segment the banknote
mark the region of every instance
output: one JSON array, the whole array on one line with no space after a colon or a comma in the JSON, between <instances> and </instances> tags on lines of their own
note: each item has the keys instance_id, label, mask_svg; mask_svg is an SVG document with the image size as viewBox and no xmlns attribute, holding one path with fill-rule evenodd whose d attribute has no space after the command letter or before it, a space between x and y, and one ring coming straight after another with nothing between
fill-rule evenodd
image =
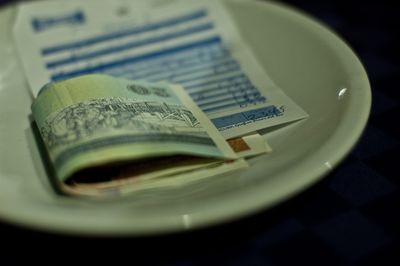
<instances>
[{"instance_id":1,"label":"banknote","mask_svg":"<svg viewBox=\"0 0 400 266\"><path fill-rule=\"evenodd\" d=\"M256 132L252 133L239 137L233 138L227 140L231 147L239 157L244 158L253 157L261 154L268 153L272 152L272 149L265 138L261 135Z\"/></svg>"},{"instance_id":2,"label":"banknote","mask_svg":"<svg viewBox=\"0 0 400 266\"><path fill-rule=\"evenodd\" d=\"M176 157L162 158L162 164L157 164L157 159L151 159L144 162L136 162L132 164L127 164L122 167L119 166L111 168L107 167L105 172L113 176L112 180L93 183L85 182L78 182L72 179L69 184L62 187L64 192L77 195L91 196L105 198L123 195L138 191L153 190L161 189L166 190L183 186L204 180L220 174L226 174L230 172L239 170L249 167L248 163L244 159L240 159L224 161L210 160L185 156L178 156ZM94 168L83 174L87 177L97 178L99 173L104 174L104 168Z\"/></svg>"},{"instance_id":3,"label":"banknote","mask_svg":"<svg viewBox=\"0 0 400 266\"><path fill-rule=\"evenodd\" d=\"M141 160L137 160L133 163L120 165L121 164L94 167L78 173L68 180L68 185L63 187L64 192L81 195L100 197L106 197L122 195L137 191L163 189L169 189L201 181L203 179L245 168L250 165L243 159L273 151L263 136L257 133L254 133L240 137L227 140L228 143L235 152L241 159L222 161L213 159L190 156L164 156L160 158L154 158Z\"/></svg>"},{"instance_id":4,"label":"banknote","mask_svg":"<svg viewBox=\"0 0 400 266\"><path fill-rule=\"evenodd\" d=\"M70 189L78 184L105 183L121 178L109 174L114 169L127 169L139 160L140 167L136 163L136 173L130 172L129 177L142 176L149 177L169 175L191 171L197 168L208 166L237 158L236 154L211 122L180 86L163 83L150 83L142 81L133 81L100 74L90 74L62 81L49 83L42 88L32 105L32 112L53 166L59 182ZM97 169L96 175L81 175L89 169ZM150 159L151 163L143 164L144 159ZM190 156L186 160L178 156Z\"/></svg>"}]
</instances>

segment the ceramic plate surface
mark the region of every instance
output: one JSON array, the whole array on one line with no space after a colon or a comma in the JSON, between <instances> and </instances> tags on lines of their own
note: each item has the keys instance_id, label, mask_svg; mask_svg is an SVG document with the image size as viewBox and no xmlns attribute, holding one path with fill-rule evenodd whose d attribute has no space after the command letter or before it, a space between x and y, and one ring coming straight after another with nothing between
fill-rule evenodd
<instances>
[{"instance_id":1,"label":"ceramic plate surface","mask_svg":"<svg viewBox=\"0 0 400 266\"><path fill-rule=\"evenodd\" d=\"M11 5L0 10L0 132L0 220L33 228L56 232L92 235L144 235L186 230L208 226L239 218L273 206L303 190L323 177L347 155L360 137L368 118L371 101L370 87L366 73L357 57L343 41L320 23L297 11L275 3L243 1L229 3L228 7L234 17L238 27L269 75L292 99L309 113L310 118L267 132L266 137L275 152L251 160L252 166L247 170L180 187L155 191L145 191L111 201L101 201L85 200L57 195L54 191L46 174L30 120L30 106L32 101L12 44L11 28L16 9Z\"/></svg>"}]
</instances>

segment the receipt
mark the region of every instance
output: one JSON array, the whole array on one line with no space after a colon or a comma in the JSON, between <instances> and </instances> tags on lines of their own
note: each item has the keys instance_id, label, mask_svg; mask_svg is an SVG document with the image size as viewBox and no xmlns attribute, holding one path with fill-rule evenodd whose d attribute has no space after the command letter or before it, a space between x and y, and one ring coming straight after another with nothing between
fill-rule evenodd
<instances>
[{"instance_id":1,"label":"receipt","mask_svg":"<svg viewBox=\"0 0 400 266\"><path fill-rule=\"evenodd\" d=\"M89 73L102 73L134 80L145 80L151 82L165 81L181 84L196 103L206 114L226 139L243 135L257 130L307 117L307 113L285 95L267 75L235 28L234 20L220 1L171 0L129 1L107 1L103 0L89 1L68 0L70 1L43 1L25 2L20 4L14 30L15 40L24 71L34 97L38 94L41 87L50 81L58 81Z\"/></svg>"}]
</instances>

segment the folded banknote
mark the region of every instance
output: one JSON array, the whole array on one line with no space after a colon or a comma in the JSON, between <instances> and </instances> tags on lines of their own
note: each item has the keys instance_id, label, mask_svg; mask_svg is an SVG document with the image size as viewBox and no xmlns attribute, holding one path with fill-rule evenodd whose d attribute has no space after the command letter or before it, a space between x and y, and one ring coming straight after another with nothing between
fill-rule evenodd
<instances>
[{"instance_id":1,"label":"folded banknote","mask_svg":"<svg viewBox=\"0 0 400 266\"><path fill-rule=\"evenodd\" d=\"M196 179L246 167L247 163L238 157L229 144L221 135L212 123L180 86L163 83L152 83L115 78L107 75L93 74L47 84L41 89L32 106L32 112L56 175L57 182L60 186L61 190L70 194L88 195L117 194L134 190L151 180L162 177L180 175L181 177L190 173L191 179ZM185 178L174 178L179 183ZM153 181L150 187L158 186Z\"/></svg>"}]
</instances>

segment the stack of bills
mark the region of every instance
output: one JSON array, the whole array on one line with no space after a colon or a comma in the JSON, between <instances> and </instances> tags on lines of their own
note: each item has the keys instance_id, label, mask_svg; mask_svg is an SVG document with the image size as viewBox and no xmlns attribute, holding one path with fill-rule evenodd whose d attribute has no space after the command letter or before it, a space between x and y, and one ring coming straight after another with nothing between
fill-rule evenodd
<instances>
[{"instance_id":1,"label":"stack of bills","mask_svg":"<svg viewBox=\"0 0 400 266\"><path fill-rule=\"evenodd\" d=\"M154 0L142 1L70 0L66 1L37 1L20 4L14 28L15 41L33 98L32 111L62 190L70 194L89 195L115 195L140 189L176 185L247 167L245 158L271 151L269 147L257 130L305 118L307 114L278 88L265 72L236 29L234 21L222 1L175 0L167 1Z\"/></svg>"}]
</instances>

